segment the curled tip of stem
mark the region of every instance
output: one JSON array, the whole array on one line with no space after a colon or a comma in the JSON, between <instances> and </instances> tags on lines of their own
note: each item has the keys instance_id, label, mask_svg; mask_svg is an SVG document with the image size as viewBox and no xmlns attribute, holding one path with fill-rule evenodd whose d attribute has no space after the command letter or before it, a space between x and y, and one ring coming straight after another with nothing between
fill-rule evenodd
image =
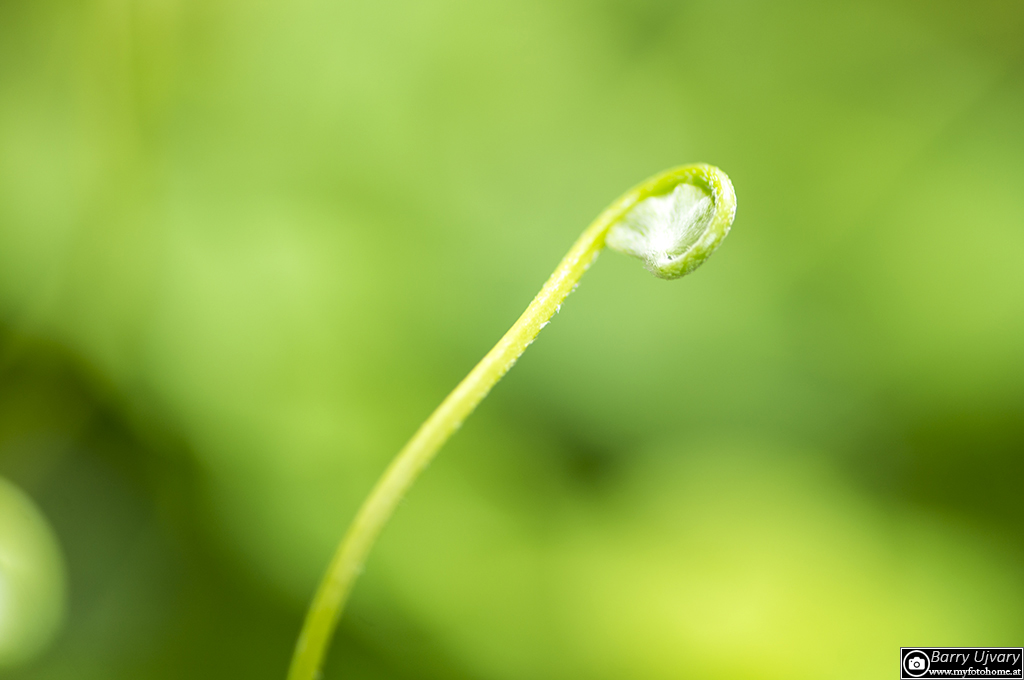
<instances>
[{"instance_id":1,"label":"curled tip of stem","mask_svg":"<svg viewBox=\"0 0 1024 680\"><path fill-rule=\"evenodd\" d=\"M672 169L650 179L635 190L633 203L610 228L606 238L606 246L641 259L648 270L659 278L674 279L688 274L702 264L720 244L728 233L735 216L736 204L735 192L727 175L716 167L704 164L695 164Z\"/></svg>"}]
</instances>

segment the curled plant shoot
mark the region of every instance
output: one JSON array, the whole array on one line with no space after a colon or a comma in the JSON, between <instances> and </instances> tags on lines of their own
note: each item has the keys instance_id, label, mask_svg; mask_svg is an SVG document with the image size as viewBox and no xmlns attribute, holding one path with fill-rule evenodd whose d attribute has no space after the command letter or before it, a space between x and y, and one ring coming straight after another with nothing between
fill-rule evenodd
<instances>
[{"instance_id":1,"label":"curled plant shoot","mask_svg":"<svg viewBox=\"0 0 1024 680\"><path fill-rule=\"evenodd\" d=\"M510 368L556 312L605 245L639 259L658 278L675 279L690 273L704 262L728 234L735 215L736 201L731 181L719 168L704 164L692 164L667 170L636 186L610 205L581 235L519 319L428 418L390 464L360 508L331 561L309 609L292 660L288 680L316 680L345 603L377 537L410 486L443 445Z\"/></svg>"}]
</instances>

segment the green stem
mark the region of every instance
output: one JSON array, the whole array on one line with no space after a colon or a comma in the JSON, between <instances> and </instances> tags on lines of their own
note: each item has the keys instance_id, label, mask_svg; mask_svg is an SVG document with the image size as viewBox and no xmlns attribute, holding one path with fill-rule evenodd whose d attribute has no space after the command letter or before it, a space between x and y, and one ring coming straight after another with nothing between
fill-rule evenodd
<instances>
[{"instance_id":1,"label":"green stem","mask_svg":"<svg viewBox=\"0 0 1024 680\"><path fill-rule=\"evenodd\" d=\"M608 231L635 205L649 196L660 194L681 181L703 173L706 166L683 166L656 175L625 194L605 210L580 236L526 310L511 328L429 417L391 463L360 508L331 562L309 609L292 660L288 680L316 680L345 603L376 539L406 492L438 451L510 368L551 318L603 248Z\"/></svg>"}]
</instances>

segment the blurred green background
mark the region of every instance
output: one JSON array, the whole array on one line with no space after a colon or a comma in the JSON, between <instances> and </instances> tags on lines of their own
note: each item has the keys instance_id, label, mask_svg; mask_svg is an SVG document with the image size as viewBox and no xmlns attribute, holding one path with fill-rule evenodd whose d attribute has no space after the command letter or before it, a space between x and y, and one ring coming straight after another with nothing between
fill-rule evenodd
<instances>
[{"instance_id":1,"label":"blurred green background","mask_svg":"<svg viewBox=\"0 0 1024 680\"><path fill-rule=\"evenodd\" d=\"M324 677L422 679L896 678L899 645L1021 645L1024 641L1024 76L1024 4L1019 2L573 1L426 2L169 0L0 0L0 478L0 675L20 679L283 678L301 619L318 577L362 496L418 424L516 318L576 236L605 205L633 184L671 165L702 160L724 168L736 186L739 209L732 235L707 266L678 283L655 280L633 260L606 252L553 323L433 464L384 533L345 617Z\"/></svg>"}]
</instances>

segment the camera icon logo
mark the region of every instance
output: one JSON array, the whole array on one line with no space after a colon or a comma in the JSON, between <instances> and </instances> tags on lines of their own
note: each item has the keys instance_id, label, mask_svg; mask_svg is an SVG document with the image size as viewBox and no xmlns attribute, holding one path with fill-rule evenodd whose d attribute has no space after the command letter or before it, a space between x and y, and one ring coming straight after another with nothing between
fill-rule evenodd
<instances>
[{"instance_id":1,"label":"camera icon logo","mask_svg":"<svg viewBox=\"0 0 1024 680\"><path fill-rule=\"evenodd\" d=\"M915 650L907 653L904 657L904 669L907 674L912 677L920 677L926 674L931 666L927 655L923 651Z\"/></svg>"}]
</instances>

